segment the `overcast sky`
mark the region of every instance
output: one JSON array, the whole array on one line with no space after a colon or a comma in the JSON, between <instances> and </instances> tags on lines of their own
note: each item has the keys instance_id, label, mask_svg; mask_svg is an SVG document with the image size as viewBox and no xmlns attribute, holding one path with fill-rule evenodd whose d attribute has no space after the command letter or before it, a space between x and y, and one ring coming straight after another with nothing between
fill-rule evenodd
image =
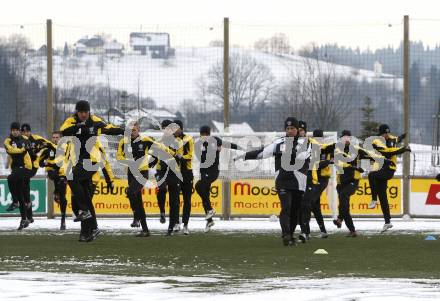
<instances>
[{"instance_id":1,"label":"overcast sky","mask_svg":"<svg viewBox=\"0 0 440 301\"><path fill-rule=\"evenodd\" d=\"M187 39L204 44L206 40L221 36L221 27L215 27L226 17L230 18L234 34L231 38L235 44L251 45L256 38L266 36L273 32L283 31L287 33L292 43L297 48L310 42L336 41L341 44L373 48L398 43L402 35L401 31L403 15L408 14L413 21L411 29L411 38L424 40L427 44L435 44L440 38L440 18L438 1L376 0L361 1L351 0L305 0L297 1L269 0L265 1L255 0L159 0L152 1L128 0L86 0L62 1L44 0L34 1L14 0L2 5L0 12L0 34L5 35L17 29L4 25L42 23L49 18L53 20L54 24L63 25L63 36L55 38L58 44L65 40L73 42L85 31L88 35L106 25L122 28L111 33L120 40L128 31L144 29L173 30L158 26L165 24L169 26L177 25L204 24L207 28L197 28L192 36L189 29L178 29L186 32L179 37L185 36L185 41L174 38L175 44L185 44ZM90 32L78 28L74 30L70 26L83 26L93 28ZM34 36L35 43L39 43L40 39ZM431 19L439 19L436 21L426 21Z\"/></svg>"}]
</instances>

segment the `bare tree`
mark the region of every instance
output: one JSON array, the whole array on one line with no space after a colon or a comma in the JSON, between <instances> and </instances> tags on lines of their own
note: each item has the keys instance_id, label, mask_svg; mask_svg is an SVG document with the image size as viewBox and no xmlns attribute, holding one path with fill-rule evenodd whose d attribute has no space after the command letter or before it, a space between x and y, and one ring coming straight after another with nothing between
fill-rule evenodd
<instances>
[{"instance_id":1,"label":"bare tree","mask_svg":"<svg viewBox=\"0 0 440 301\"><path fill-rule=\"evenodd\" d=\"M285 54L290 52L291 48L289 40L286 34L282 33L277 33L272 36L273 37L267 38L263 38L258 40L254 43L254 47L255 49L260 51L273 53L280 54Z\"/></svg>"},{"instance_id":2,"label":"bare tree","mask_svg":"<svg viewBox=\"0 0 440 301\"><path fill-rule=\"evenodd\" d=\"M27 38L22 35L18 34L14 34L9 37L6 46L6 52L8 56L10 69L14 75L16 79L14 82L14 93L13 97L15 101L15 120L21 120L26 103L25 87L26 81L27 69L30 64L28 58L28 51L30 48L30 42Z\"/></svg>"},{"instance_id":3,"label":"bare tree","mask_svg":"<svg viewBox=\"0 0 440 301\"><path fill-rule=\"evenodd\" d=\"M223 40L213 40L209 42L209 47L223 47Z\"/></svg>"},{"instance_id":4,"label":"bare tree","mask_svg":"<svg viewBox=\"0 0 440 301\"><path fill-rule=\"evenodd\" d=\"M264 64L259 62L251 56L246 54L234 54L230 56L229 77L231 110L238 112L246 107L249 116L257 105L268 100L274 87L274 78L269 67ZM198 81L199 94L204 102L208 101L216 107L220 109L223 105L224 94L223 69L223 62L219 61L213 66L209 70L205 78Z\"/></svg>"},{"instance_id":5,"label":"bare tree","mask_svg":"<svg viewBox=\"0 0 440 301\"><path fill-rule=\"evenodd\" d=\"M293 113L317 127L324 129L333 130L339 129L345 117L351 112L352 108L351 103L358 83L349 76L337 75L334 65L329 63L310 58L304 58L301 69L290 72L292 73L290 81L283 85L279 93L285 98L280 98L282 102L291 102L290 106Z\"/></svg>"},{"instance_id":6,"label":"bare tree","mask_svg":"<svg viewBox=\"0 0 440 301\"><path fill-rule=\"evenodd\" d=\"M269 39L269 47L271 52L274 53L282 54L289 53L291 48L290 45L289 40L286 34L282 33L278 33L274 35Z\"/></svg>"},{"instance_id":7,"label":"bare tree","mask_svg":"<svg viewBox=\"0 0 440 301\"><path fill-rule=\"evenodd\" d=\"M264 52L269 52L269 40L265 38L264 38L257 40L254 44L254 48L257 50Z\"/></svg>"},{"instance_id":8,"label":"bare tree","mask_svg":"<svg viewBox=\"0 0 440 301\"><path fill-rule=\"evenodd\" d=\"M282 117L295 116L301 119L306 119L307 111L305 104L305 95L301 91L301 79L293 75L288 81L280 85L275 94L275 98L278 99L280 106L278 106L280 109L279 113L282 114Z\"/></svg>"}]
</instances>

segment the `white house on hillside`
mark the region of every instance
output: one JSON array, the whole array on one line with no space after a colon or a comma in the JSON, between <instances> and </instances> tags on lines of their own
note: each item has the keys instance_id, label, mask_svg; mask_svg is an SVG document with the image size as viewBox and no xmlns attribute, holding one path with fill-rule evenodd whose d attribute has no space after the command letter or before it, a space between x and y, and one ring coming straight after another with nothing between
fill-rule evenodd
<instances>
[{"instance_id":1,"label":"white house on hillside","mask_svg":"<svg viewBox=\"0 0 440 301\"><path fill-rule=\"evenodd\" d=\"M130 35L130 46L134 52L138 52L142 55L152 54L151 55L152 58L167 58L174 55L174 49L170 47L170 35L167 33L141 32L131 32Z\"/></svg>"},{"instance_id":2,"label":"white house on hillside","mask_svg":"<svg viewBox=\"0 0 440 301\"><path fill-rule=\"evenodd\" d=\"M74 44L75 48L75 53L78 57L86 54L91 55L99 55L104 54L110 57L118 57L123 55L124 45L120 43L115 40L110 41L99 35L96 35L90 38L86 36L77 41L78 42Z\"/></svg>"},{"instance_id":3,"label":"white house on hillside","mask_svg":"<svg viewBox=\"0 0 440 301\"><path fill-rule=\"evenodd\" d=\"M229 128L229 132L233 134L250 134L254 133L254 131L250 125L246 122L242 122L244 123L234 123L230 124ZM224 133L224 124L225 123L216 121L212 121L213 126L213 130L211 131L218 133Z\"/></svg>"}]
</instances>

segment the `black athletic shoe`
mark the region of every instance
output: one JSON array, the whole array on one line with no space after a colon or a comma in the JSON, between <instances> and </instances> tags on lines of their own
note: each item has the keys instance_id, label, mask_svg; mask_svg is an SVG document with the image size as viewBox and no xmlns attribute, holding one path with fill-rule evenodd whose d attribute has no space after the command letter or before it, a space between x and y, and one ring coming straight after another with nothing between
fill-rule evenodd
<instances>
[{"instance_id":1,"label":"black athletic shoe","mask_svg":"<svg viewBox=\"0 0 440 301\"><path fill-rule=\"evenodd\" d=\"M29 225L29 221L27 220L21 220L20 223L19 227L16 229L21 231L23 229L28 227Z\"/></svg>"},{"instance_id":2,"label":"black athletic shoe","mask_svg":"<svg viewBox=\"0 0 440 301\"><path fill-rule=\"evenodd\" d=\"M300 232L298 239L299 237L299 239L302 243L306 243L307 238L306 235L307 234L301 233Z\"/></svg>"},{"instance_id":3,"label":"black athletic shoe","mask_svg":"<svg viewBox=\"0 0 440 301\"><path fill-rule=\"evenodd\" d=\"M133 228L138 228L140 227L140 223L139 220L135 219L133 219L133 222L129 225Z\"/></svg>"},{"instance_id":4,"label":"black athletic shoe","mask_svg":"<svg viewBox=\"0 0 440 301\"><path fill-rule=\"evenodd\" d=\"M289 240L288 245L288 246L293 247L297 245L296 240L293 238Z\"/></svg>"},{"instance_id":5,"label":"black athletic shoe","mask_svg":"<svg viewBox=\"0 0 440 301\"><path fill-rule=\"evenodd\" d=\"M337 228L341 228L342 224L342 221L340 219L337 219L333 220L334 225L338 226L337 227Z\"/></svg>"},{"instance_id":6,"label":"black athletic shoe","mask_svg":"<svg viewBox=\"0 0 440 301\"><path fill-rule=\"evenodd\" d=\"M282 237L282 241L284 246L289 246L289 243L292 239L292 237L288 235Z\"/></svg>"},{"instance_id":7,"label":"black athletic shoe","mask_svg":"<svg viewBox=\"0 0 440 301\"><path fill-rule=\"evenodd\" d=\"M150 233L147 229L146 231L142 231L135 235L137 237L149 237L150 235Z\"/></svg>"},{"instance_id":8,"label":"black athletic shoe","mask_svg":"<svg viewBox=\"0 0 440 301\"><path fill-rule=\"evenodd\" d=\"M173 234L173 230L171 229L172 230L168 229L166 235L167 236L172 236Z\"/></svg>"},{"instance_id":9,"label":"black athletic shoe","mask_svg":"<svg viewBox=\"0 0 440 301\"><path fill-rule=\"evenodd\" d=\"M166 220L165 213L161 213L160 216L160 223L162 224L166 223Z\"/></svg>"},{"instance_id":10,"label":"black athletic shoe","mask_svg":"<svg viewBox=\"0 0 440 301\"><path fill-rule=\"evenodd\" d=\"M98 236L102 234L102 230L101 232L98 228L94 229L93 229L91 233L92 239L93 240L95 240Z\"/></svg>"},{"instance_id":11,"label":"black athletic shoe","mask_svg":"<svg viewBox=\"0 0 440 301\"><path fill-rule=\"evenodd\" d=\"M85 210L87 211L80 211L76 219L74 220L78 221L82 221L81 222L86 220L92 218L92 216L89 210Z\"/></svg>"},{"instance_id":12,"label":"black athletic shoe","mask_svg":"<svg viewBox=\"0 0 440 301\"><path fill-rule=\"evenodd\" d=\"M345 236L351 238L356 238L358 236L356 231L351 231Z\"/></svg>"},{"instance_id":13,"label":"black athletic shoe","mask_svg":"<svg viewBox=\"0 0 440 301\"><path fill-rule=\"evenodd\" d=\"M81 233L79 237L79 240L77 241L82 242L88 242L88 235L87 235L83 233Z\"/></svg>"},{"instance_id":14,"label":"black athletic shoe","mask_svg":"<svg viewBox=\"0 0 440 301\"><path fill-rule=\"evenodd\" d=\"M60 230L66 230L66 225L65 220L63 220L61 221Z\"/></svg>"},{"instance_id":15,"label":"black athletic shoe","mask_svg":"<svg viewBox=\"0 0 440 301\"><path fill-rule=\"evenodd\" d=\"M5 210L8 212L13 211L18 208L19 208L19 204L18 203L14 203L14 202L10 204L10 206Z\"/></svg>"},{"instance_id":16,"label":"black athletic shoe","mask_svg":"<svg viewBox=\"0 0 440 301\"><path fill-rule=\"evenodd\" d=\"M29 223L34 223L34 218L33 217L29 217L28 219Z\"/></svg>"}]
</instances>

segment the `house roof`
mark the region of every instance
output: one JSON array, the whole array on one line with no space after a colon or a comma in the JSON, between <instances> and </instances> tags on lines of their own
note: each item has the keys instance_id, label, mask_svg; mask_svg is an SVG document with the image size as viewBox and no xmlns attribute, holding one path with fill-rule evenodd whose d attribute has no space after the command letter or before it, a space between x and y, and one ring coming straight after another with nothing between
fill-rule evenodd
<instances>
[{"instance_id":1,"label":"house roof","mask_svg":"<svg viewBox=\"0 0 440 301\"><path fill-rule=\"evenodd\" d=\"M164 119L168 118L169 119L173 119L177 117L176 115L164 109L141 109L139 110L135 109L126 113L126 116L129 116L135 118L140 118L145 117L159 119Z\"/></svg>"},{"instance_id":2,"label":"house roof","mask_svg":"<svg viewBox=\"0 0 440 301\"><path fill-rule=\"evenodd\" d=\"M79 49L84 49L84 50L88 47L82 43L77 43L76 46L77 51Z\"/></svg>"},{"instance_id":3,"label":"house roof","mask_svg":"<svg viewBox=\"0 0 440 301\"><path fill-rule=\"evenodd\" d=\"M105 43L103 47L106 50L120 50L124 49L124 45L123 44L116 41L110 41L112 42Z\"/></svg>"},{"instance_id":4,"label":"house roof","mask_svg":"<svg viewBox=\"0 0 440 301\"><path fill-rule=\"evenodd\" d=\"M130 33L130 44L132 47L137 46L168 46L169 44L169 34L167 33L142 32L141 32L132 32L134 33Z\"/></svg>"},{"instance_id":5,"label":"house roof","mask_svg":"<svg viewBox=\"0 0 440 301\"><path fill-rule=\"evenodd\" d=\"M234 123L230 124L229 128L229 132L231 133L238 134L249 134L254 133L253 129L251 127L248 123L244 122L242 123ZM215 130L215 132L222 133L224 132L224 123L222 122L215 121L213 120L212 122L214 126Z\"/></svg>"},{"instance_id":6,"label":"house roof","mask_svg":"<svg viewBox=\"0 0 440 301\"><path fill-rule=\"evenodd\" d=\"M102 47L104 44L104 40L100 37L92 37L92 38L86 41L85 44L88 47Z\"/></svg>"}]
</instances>

